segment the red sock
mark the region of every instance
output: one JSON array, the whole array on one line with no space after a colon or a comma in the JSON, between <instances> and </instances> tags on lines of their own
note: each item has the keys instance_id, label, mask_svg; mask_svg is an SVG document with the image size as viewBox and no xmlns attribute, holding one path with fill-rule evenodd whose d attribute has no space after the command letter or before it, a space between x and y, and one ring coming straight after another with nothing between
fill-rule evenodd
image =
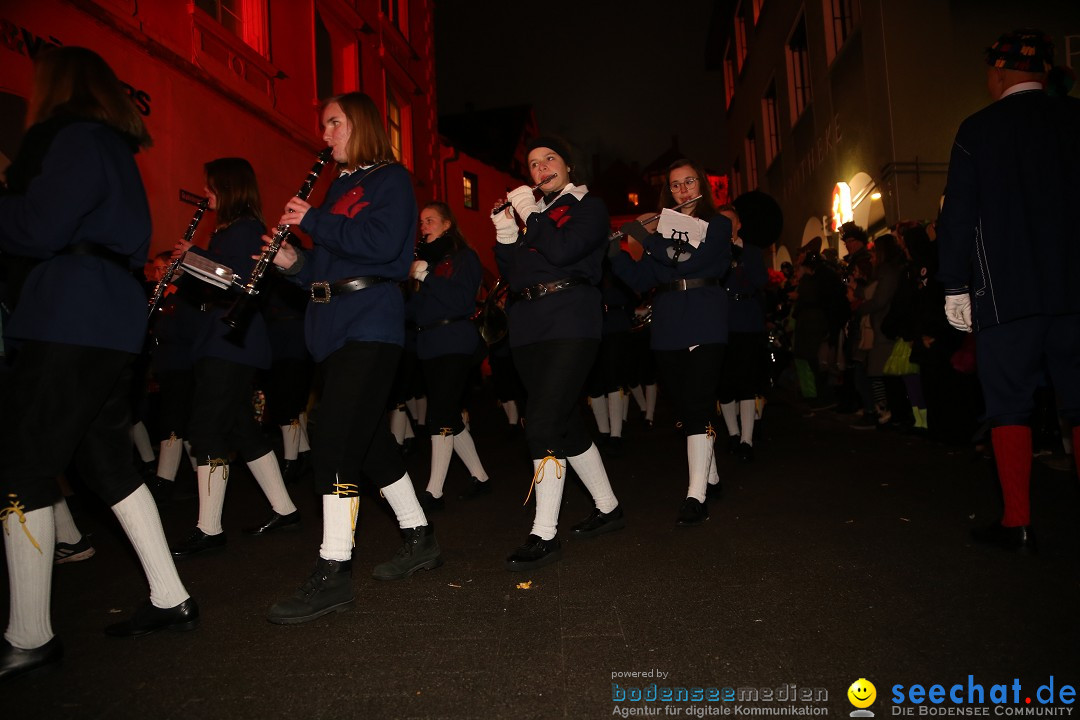
<instances>
[{"instance_id":1,"label":"red sock","mask_svg":"<svg viewBox=\"0 0 1080 720\"><path fill-rule=\"evenodd\" d=\"M1001 523L1005 528L1030 525L1030 482L1032 458L1032 435L1031 428L1027 426L1012 425L992 428L992 444L1000 483L1002 488L1004 501L1004 512Z\"/></svg>"},{"instance_id":2,"label":"red sock","mask_svg":"<svg viewBox=\"0 0 1080 720\"><path fill-rule=\"evenodd\" d=\"M1080 448L1080 424L1078 424L1073 426L1072 431L1072 448L1074 460L1077 467L1078 475L1080 475L1080 452L1078 452L1078 448Z\"/></svg>"}]
</instances>

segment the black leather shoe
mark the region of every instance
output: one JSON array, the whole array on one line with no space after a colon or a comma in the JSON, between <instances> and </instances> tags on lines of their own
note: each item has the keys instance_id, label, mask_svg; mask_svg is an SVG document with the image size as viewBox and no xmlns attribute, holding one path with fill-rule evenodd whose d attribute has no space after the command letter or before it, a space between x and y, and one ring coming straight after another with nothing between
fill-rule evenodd
<instances>
[{"instance_id":1,"label":"black leather shoe","mask_svg":"<svg viewBox=\"0 0 1080 720\"><path fill-rule=\"evenodd\" d=\"M747 443L743 442L739 444L736 455L741 462L752 462L754 459L754 454L753 447Z\"/></svg>"},{"instance_id":2,"label":"black leather shoe","mask_svg":"<svg viewBox=\"0 0 1080 720\"><path fill-rule=\"evenodd\" d=\"M468 488L458 496L458 499L464 501L471 500L483 495L489 495L491 492L490 480L482 482L476 478L472 477Z\"/></svg>"},{"instance_id":3,"label":"black leather shoe","mask_svg":"<svg viewBox=\"0 0 1080 720\"><path fill-rule=\"evenodd\" d=\"M445 502L444 497L435 498L429 491L425 490L418 497L419 504L426 514L439 511L445 509Z\"/></svg>"},{"instance_id":4,"label":"black leather shoe","mask_svg":"<svg viewBox=\"0 0 1080 720\"><path fill-rule=\"evenodd\" d=\"M267 617L268 621L275 624L297 624L310 621L332 612L343 612L353 605L354 601L351 567L352 561L338 561L324 559L320 557L314 572L292 596L272 606Z\"/></svg>"},{"instance_id":5,"label":"black leather shoe","mask_svg":"<svg viewBox=\"0 0 1080 720\"><path fill-rule=\"evenodd\" d=\"M63 655L63 647L59 639L54 636L45 644L37 648L29 649L22 649L14 647L4 640L0 640L0 682L59 663Z\"/></svg>"},{"instance_id":6,"label":"black leather shoe","mask_svg":"<svg viewBox=\"0 0 1080 720\"><path fill-rule=\"evenodd\" d=\"M171 502L175 486L175 481L171 481L156 475L151 479L145 482L159 508L167 506Z\"/></svg>"},{"instance_id":7,"label":"black leather shoe","mask_svg":"<svg viewBox=\"0 0 1080 720\"><path fill-rule=\"evenodd\" d=\"M519 547L506 559L505 566L508 571L523 571L535 569L555 562L561 559L561 548L558 539L544 540L538 536L530 534L525 544Z\"/></svg>"},{"instance_id":8,"label":"black leather shoe","mask_svg":"<svg viewBox=\"0 0 1080 720\"><path fill-rule=\"evenodd\" d=\"M688 497L684 501L680 509L677 522L678 526L693 526L702 524L708 517L708 511L706 505L695 498Z\"/></svg>"},{"instance_id":9,"label":"black leather shoe","mask_svg":"<svg viewBox=\"0 0 1080 720\"><path fill-rule=\"evenodd\" d=\"M601 512L598 508L587 518L573 527L572 532L573 536L579 538L589 538L609 532L615 531L625 527L625 520L621 504L608 513Z\"/></svg>"},{"instance_id":10,"label":"black leather shoe","mask_svg":"<svg viewBox=\"0 0 1080 720\"><path fill-rule=\"evenodd\" d=\"M1033 554L1037 552L1037 548L1034 535L1030 525L1026 526L1004 527L998 521L986 527L973 529L971 533L972 540L979 544L996 547L1000 549L1021 554Z\"/></svg>"},{"instance_id":11,"label":"black leather shoe","mask_svg":"<svg viewBox=\"0 0 1080 720\"><path fill-rule=\"evenodd\" d=\"M741 436L737 434L729 435L727 443L727 452L730 454L737 454L741 443Z\"/></svg>"},{"instance_id":12,"label":"black leather shoe","mask_svg":"<svg viewBox=\"0 0 1080 720\"><path fill-rule=\"evenodd\" d=\"M130 619L105 627L105 634L114 637L139 637L163 630L180 631L195 630L199 621L199 609L194 599L190 597L173 608L157 608L148 601L136 611Z\"/></svg>"},{"instance_id":13,"label":"black leather shoe","mask_svg":"<svg viewBox=\"0 0 1080 720\"><path fill-rule=\"evenodd\" d=\"M300 522L300 514L299 509L287 515L282 516L274 512L270 518L260 526L248 528L242 531L246 534L256 536L261 536L279 530L298 529Z\"/></svg>"},{"instance_id":14,"label":"black leather shoe","mask_svg":"<svg viewBox=\"0 0 1080 720\"><path fill-rule=\"evenodd\" d=\"M171 548L172 555L177 558L186 558L202 553L223 548L227 542L225 532L214 535L207 535L197 527L191 536Z\"/></svg>"},{"instance_id":15,"label":"black leather shoe","mask_svg":"<svg viewBox=\"0 0 1080 720\"><path fill-rule=\"evenodd\" d=\"M404 543L392 559L376 566L373 572L373 578L381 580L392 580L403 579L422 569L431 570L442 565L441 551L435 537L431 524L403 530Z\"/></svg>"}]
</instances>

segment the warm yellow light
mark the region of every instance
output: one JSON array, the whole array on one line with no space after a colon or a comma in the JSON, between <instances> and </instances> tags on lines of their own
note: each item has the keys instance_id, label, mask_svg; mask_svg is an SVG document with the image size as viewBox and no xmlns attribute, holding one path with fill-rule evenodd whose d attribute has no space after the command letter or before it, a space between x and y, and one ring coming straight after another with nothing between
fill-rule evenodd
<instances>
[{"instance_id":1,"label":"warm yellow light","mask_svg":"<svg viewBox=\"0 0 1080 720\"><path fill-rule=\"evenodd\" d=\"M875 192L870 195L870 199L873 200L880 200L881 198L881 193L879 192Z\"/></svg>"},{"instance_id":2,"label":"warm yellow light","mask_svg":"<svg viewBox=\"0 0 1080 720\"><path fill-rule=\"evenodd\" d=\"M631 204L636 207L639 205L639 197L638 193L628 193L628 199Z\"/></svg>"}]
</instances>

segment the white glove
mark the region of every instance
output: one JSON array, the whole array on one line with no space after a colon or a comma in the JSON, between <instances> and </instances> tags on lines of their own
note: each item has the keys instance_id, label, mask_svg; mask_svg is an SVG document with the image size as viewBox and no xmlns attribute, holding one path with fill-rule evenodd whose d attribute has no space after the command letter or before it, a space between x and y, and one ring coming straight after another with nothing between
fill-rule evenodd
<instances>
[{"instance_id":1,"label":"white glove","mask_svg":"<svg viewBox=\"0 0 1080 720\"><path fill-rule=\"evenodd\" d=\"M955 328L964 332L972 332L971 315L971 302L970 295L966 294L959 294L945 296L945 312L946 318L950 325Z\"/></svg>"},{"instance_id":2,"label":"white glove","mask_svg":"<svg viewBox=\"0 0 1080 720\"><path fill-rule=\"evenodd\" d=\"M539 207L535 200L532 188L528 186L520 186L508 194L507 198L511 203L519 217L526 222L531 214L539 212Z\"/></svg>"},{"instance_id":3,"label":"white glove","mask_svg":"<svg viewBox=\"0 0 1080 720\"><path fill-rule=\"evenodd\" d=\"M517 221L505 211L501 211L492 216L492 221L496 230L496 238L499 243L506 244L512 244L516 242L518 234L518 228Z\"/></svg>"},{"instance_id":4,"label":"white glove","mask_svg":"<svg viewBox=\"0 0 1080 720\"><path fill-rule=\"evenodd\" d=\"M410 277L422 282L424 281L429 273L428 269L429 265L427 261L423 260L417 260L412 263L410 270Z\"/></svg>"}]
</instances>

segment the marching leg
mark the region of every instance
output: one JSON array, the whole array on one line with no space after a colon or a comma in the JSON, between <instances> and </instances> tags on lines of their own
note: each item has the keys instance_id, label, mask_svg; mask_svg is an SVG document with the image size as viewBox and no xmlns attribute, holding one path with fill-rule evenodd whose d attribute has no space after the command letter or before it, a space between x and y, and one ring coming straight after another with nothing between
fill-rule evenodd
<instances>
[{"instance_id":1,"label":"marching leg","mask_svg":"<svg viewBox=\"0 0 1080 720\"><path fill-rule=\"evenodd\" d=\"M273 452L269 453L246 464L273 508L273 512L270 518L260 526L244 529L245 534L260 536L276 530L299 527L300 514L286 489L277 459Z\"/></svg>"}]
</instances>

